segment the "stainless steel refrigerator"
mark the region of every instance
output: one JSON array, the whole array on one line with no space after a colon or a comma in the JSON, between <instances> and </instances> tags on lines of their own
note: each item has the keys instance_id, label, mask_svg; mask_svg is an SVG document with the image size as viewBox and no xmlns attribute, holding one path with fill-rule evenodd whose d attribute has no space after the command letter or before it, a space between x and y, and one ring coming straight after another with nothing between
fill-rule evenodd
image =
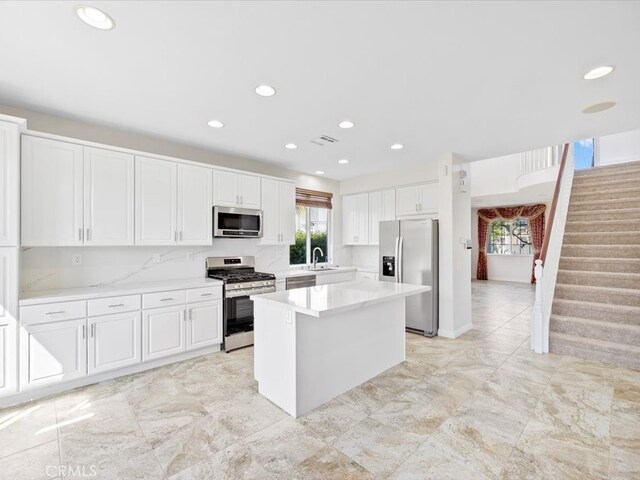
<instances>
[{"instance_id":1,"label":"stainless steel refrigerator","mask_svg":"<svg viewBox=\"0 0 640 480\"><path fill-rule=\"evenodd\" d=\"M406 298L406 329L412 331L428 336L436 336L438 329L438 221L431 219L413 220L385 221L379 222L379 279L383 281L424 285L431 286L432 290L419 295L410 296Z\"/></svg>"}]
</instances>

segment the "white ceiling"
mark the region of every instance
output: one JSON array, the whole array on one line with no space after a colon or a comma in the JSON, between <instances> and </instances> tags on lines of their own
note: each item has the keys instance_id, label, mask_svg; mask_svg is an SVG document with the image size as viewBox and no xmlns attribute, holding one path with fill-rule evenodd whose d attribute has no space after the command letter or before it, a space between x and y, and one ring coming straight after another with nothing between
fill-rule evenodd
<instances>
[{"instance_id":1,"label":"white ceiling","mask_svg":"<svg viewBox=\"0 0 640 480\"><path fill-rule=\"evenodd\" d=\"M312 2L86 2L106 10L117 22L114 31L98 31L82 23L74 14L75 2L4 2L0 3L0 103L134 131L202 147L244 155L303 172L326 171L328 177L343 179L437 159L444 152L454 152L469 160L483 159L575 139L640 128L640 2ZM609 77L589 82L582 80L582 73L600 64L616 64L617 70ZM615 109L591 116L580 113L586 105L610 99L619 102ZM324 133L340 140L337 144L319 148L308 140ZM272 98L261 98L252 91L259 84L271 84L279 92ZM351 131L337 128L338 121L349 118L357 123ZM225 122L225 129L211 129L206 123L213 118ZM407 145L403 151L390 151L389 146L396 141ZM282 148L287 142L299 143L297 151ZM345 167L336 163L341 157L351 160Z\"/></svg>"}]
</instances>

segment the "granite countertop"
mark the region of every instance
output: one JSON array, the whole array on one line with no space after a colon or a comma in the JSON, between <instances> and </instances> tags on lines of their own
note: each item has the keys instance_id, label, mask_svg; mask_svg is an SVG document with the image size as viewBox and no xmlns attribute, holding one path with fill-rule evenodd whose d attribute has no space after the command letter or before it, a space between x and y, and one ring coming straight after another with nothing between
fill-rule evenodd
<instances>
[{"instance_id":1,"label":"granite countertop","mask_svg":"<svg viewBox=\"0 0 640 480\"><path fill-rule=\"evenodd\" d=\"M116 285L100 286L25 292L20 295L19 305L23 306L46 303L65 301L85 300L90 299L124 295L141 294L146 293L213 286L222 286L223 282L205 277L190 279L184 279Z\"/></svg>"},{"instance_id":2,"label":"granite countertop","mask_svg":"<svg viewBox=\"0 0 640 480\"><path fill-rule=\"evenodd\" d=\"M375 280L359 280L355 281L331 284L250 296L254 302L262 302L287 307L294 311L317 317L348 311L370 305L425 292L430 291L431 287L421 285L405 284L390 282L382 282Z\"/></svg>"}]
</instances>

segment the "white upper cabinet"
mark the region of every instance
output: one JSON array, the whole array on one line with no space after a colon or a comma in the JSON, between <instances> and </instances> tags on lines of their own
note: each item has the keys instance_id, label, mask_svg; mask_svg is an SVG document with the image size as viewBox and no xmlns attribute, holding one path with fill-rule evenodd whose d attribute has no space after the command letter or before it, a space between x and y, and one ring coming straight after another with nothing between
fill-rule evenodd
<instances>
[{"instance_id":1,"label":"white upper cabinet","mask_svg":"<svg viewBox=\"0 0 640 480\"><path fill-rule=\"evenodd\" d=\"M379 244L379 224L382 214L382 192L378 191L369 193L369 244L374 245Z\"/></svg>"},{"instance_id":2,"label":"white upper cabinet","mask_svg":"<svg viewBox=\"0 0 640 480\"><path fill-rule=\"evenodd\" d=\"M436 213L438 209L437 201L438 197L438 183L432 183L403 187L396 189L396 216L419 215L431 213Z\"/></svg>"},{"instance_id":3,"label":"white upper cabinet","mask_svg":"<svg viewBox=\"0 0 640 480\"><path fill-rule=\"evenodd\" d=\"M420 206L420 213L438 213L438 182L433 183L424 184L418 186L419 190Z\"/></svg>"},{"instance_id":4,"label":"white upper cabinet","mask_svg":"<svg viewBox=\"0 0 640 480\"><path fill-rule=\"evenodd\" d=\"M133 155L101 149L84 147L84 245L134 245L134 159Z\"/></svg>"},{"instance_id":5,"label":"white upper cabinet","mask_svg":"<svg viewBox=\"0 0 640 480\"><path fill-rule=\"evenodd\" d=\"M178 168L177 219L178 243L184 245L207 245L212 243L212 171L208 168L180 164Z\"/></svg>"},{"instance_id":6,"label":"white upper cabinet","mask_svg":"<svg viewBox=\"0 0 640 480\"><path fill-rule=\"evenodd\" d=\"M238 174L238 184L239 186L238 191L240 199L240 205L244 208L260 209L261 205L261 195L260 191L261 185L261 181L260 177L252 176L250 175Z\"/></svg>"},{"instance_id":7,"label":"white upper cabinet","mask_svg":"<svg viewBox=\"0 0 640 480\"><path fill-rule=\"evenodd\" d=\"M364 245L368 244L369 228L369 197L367 193L362 194L351 195L343 197L343 244L348 245Z\"/></svg>"},{"instance_id":8,"label":"white upper cabinet","mask_svg":"<svg viewBox=\"0 0 640 480\"><path fill-rule=\"evenodd\" d=\"M211 170L206 167L200 167L147 157L136 157L136 193L135 197L136 213L136 245L210 245L212 241L211 180Z\"/></svg>"},{"instance_id":9,"label":"white upper cabinet","mask_svg":"<svg viewBox=\"0 0 640 480\"><path fill-rule=\"evenodd\" d=\"M22 158L22 245L31 246L123 245L134 245L134 157L128 154L48 139L24 136Z\"/></svg>"},{"instance_id":10,"label":"white upper cabinet","mask_svg":"<svg viewBox=\"0 0 640 480\"><path fill-rule=\"evenodd\" d=\"M136 216L135 236L137 245L171 245L177 243L176 198L177 176L177 164L173 162L151 158L137 156L135 160L136 182L135 208Z\"/></svg>"},{"instance_id":11,"label":"white upper cabinet","mask_svg":"<svg viewBox=\"0 0 640 480\"><path fill-rule=\"evenodd\" d=\"M379 245L379 221L395 220L396 216L395 209L395 189L380 191L369 193L369 235L368 240L370 245Z\"/></svg>"},{"instance_id":12,"label":"white upper cabinet","mask_svg":"<svg viewBox=\"0 0 640 480\"><path fill-rule=\"evenodd\" d=\"M213 206L238 206L239 202L238 185L238 174L231 172L219 170L213 170Z\"/></svg>"},{"instance_id":13,"label":"white upper cabinet","mask_svg":"<svg viewBox=\"0 0 640 480\"><path fill-rule=\"evenodd\" d=\"M22 143L22 246L77 246L83 244L83 147L75 144L27 136L23 136Z\"/></svg>"},{"instance_id":14,"label":"white upper cabinet","mask_svg":"<svg viewBox=\"0 0 640 480\"><path fill-rule=\"evenodd\" d=\"M213 177L213 204L216 206L225 206L258 209L261 207L260 177L219 170L214 170Z\"/></svg>"},{"instance_id":15,"label":"white upper cabinet","mask_svg":"<svg viewBox=\"0 0 640 480\"><path fill-rule=\"evenodd\" d=\"M16 124L0 121L0 246L18 246L19 191L19 128Z\"/></svg>"},{"instance_id":16,"label":"white upper cabinet","mask_svg":"<svg viewBox=\"0 0 640 480\"><path fill-rule=\"evenodd\" d=\"M381 212L381 216L380 221L396 220L396 189L390 189L388 190L383 190L381 193L382 199Z\"/></svg>"},{"instance_id":17,"label":"white upper cabinet","mask_svg":"<svg viewBox=\"0 0 640 480\"><path fill-rule=\"evenodd\" d=\"M262 179L261 192L261 202L263 213L263 236L261 240L261 244L276 244L289 245L295 243L295 187L292 183L269 179Z\"/></svg>"}]
</instances>

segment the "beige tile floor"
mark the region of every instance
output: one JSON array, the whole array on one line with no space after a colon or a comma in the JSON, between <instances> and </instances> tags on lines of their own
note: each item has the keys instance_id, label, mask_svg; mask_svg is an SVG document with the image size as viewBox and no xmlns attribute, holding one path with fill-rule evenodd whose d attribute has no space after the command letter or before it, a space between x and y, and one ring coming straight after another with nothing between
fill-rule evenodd
<instances>
[{"instance_id":1,"label":"beige tile floor","mask_svg":"<svg viewBox=\"0 0 640 480\"><path fill-rule=\"evenodd\" d=\"M536 355L529 350L528 334L533 291L529 285L479 282L473 283L474 329L456 340L407 335L407 361L296 420L257 394L252 375L252 349L216 354L84 388L0 412L0 478L23 480L60 477L111 479L430 479L640 479L640 372L553 355Z\"/></svg>"}]
</instances>

